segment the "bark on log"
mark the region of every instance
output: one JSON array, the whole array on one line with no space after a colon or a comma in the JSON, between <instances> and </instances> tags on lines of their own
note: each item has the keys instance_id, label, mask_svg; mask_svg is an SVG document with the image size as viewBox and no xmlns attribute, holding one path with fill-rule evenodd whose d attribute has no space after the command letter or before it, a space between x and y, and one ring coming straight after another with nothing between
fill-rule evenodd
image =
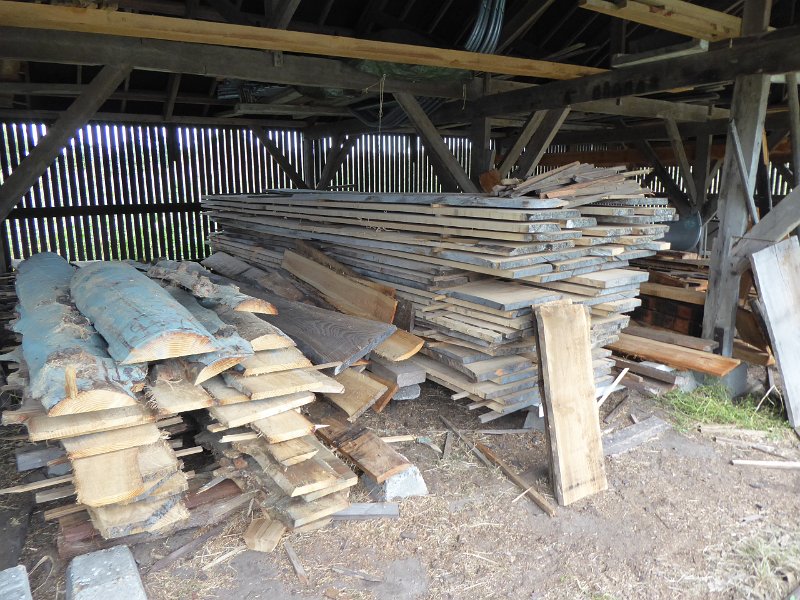
<instances>
[{"instance_id":1,"label":"bark on log","mask_svg":"<svg viewBox=\"0 0 800 600\"><path fill-rule=\"evenodd\" d=\"M16 286L19 303L19 319L13 326L14 331L22 334L22 352L29 372L31 397L40 402L50 415L63 415L136 405L135 392L142 388L147 371L140 366L120 366L108 355L105 342L88 321L71 303L70 282L75 270L63 258L51 253L40 253L22 262L19 267Z\"/></svg>"},{"instance_id":2,"label":"bark on log","mask_svg":"<svg viewBox=\"0 0 800 600\"><path fill-rule=\"evenodd\" d=\"M107 342L109 354L123 364L140 363L218 351L213 337L197 320L191 313L155 282L129 264L122 262L98 262L84 267L75 273L71 282L71 290L76 307L93 322L94 326Z\"/></svg>"}]
</instances>

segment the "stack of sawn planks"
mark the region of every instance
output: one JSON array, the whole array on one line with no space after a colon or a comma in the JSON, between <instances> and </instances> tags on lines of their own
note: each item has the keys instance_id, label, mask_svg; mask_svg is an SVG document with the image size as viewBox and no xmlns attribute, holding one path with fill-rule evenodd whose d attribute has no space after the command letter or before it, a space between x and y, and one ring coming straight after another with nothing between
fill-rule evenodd
<instances>
[{"instance_id":1,"label":"stack of sawn planks","mask_svg":"<svg viewBox=\"0 0 800 600\"><path fill-rule=\"evenodd\" d=\"M287 250L294 248L297 239L309 241L356 275L391 288L399 299L412 303L416 332L427 339L424 356L411 359L426 370L429 378L451 389L456 396L472 400L470 407L489 410L480 417L484 422L540 402L531 306L565 298L591 307L596 383L600 390L612 380L610 351L604 349L629 322L626 314L638 306L639 284L647 280L647 273L627 268L628 260L654 254L667 228L658 222L673 219L675 212L633 179L642 172L625 172L623 168L603 169L576 163L520 181L505 179L493 195L461 194L380 194L283 190L265 194L204 197L204 208L221 229L211 237L212 249L236 256L265 270L286 266Z\"/></svg>"},{"instance_id":2,"label":"stack of sawn planks","mask_svg":"<svg viewBox=\"0 0 800 600\"><path fill-rule=\"evenodd\" d=\"M77 270L55 254L43 253L21 262L17 276L18 318L12 327L21 337L21 346L2 358L17 365L16 380L22 384L20 410L3 412L4 423L25 423L31 442L59 440L71 465L71 474L36 486L69 483L42 496L41 501L77 495L77 503L53 511L55 518L85 510L104 539L177 529L190 516L183 502L190 483L177 458L202 451L198 446L175 452L162 430L188 412L206 422L211 430L223 435L232 428L246 426L251 433L245 453L255 458L254 478L274 492L270 515L289 529L296 525L292 510L301 507L307 523L348 506L346 489L357 479L345 464L313 438L314 425L298 411L315 400L315 391L334 395L344 387L317 369L282 331L264 319L277 312L269 302L243 294L234 286L213 283L199 264L164 261L152 267L121 262L95 262ZM335 504L325 497L338 493Z\"/></svg>"}]
</instances>

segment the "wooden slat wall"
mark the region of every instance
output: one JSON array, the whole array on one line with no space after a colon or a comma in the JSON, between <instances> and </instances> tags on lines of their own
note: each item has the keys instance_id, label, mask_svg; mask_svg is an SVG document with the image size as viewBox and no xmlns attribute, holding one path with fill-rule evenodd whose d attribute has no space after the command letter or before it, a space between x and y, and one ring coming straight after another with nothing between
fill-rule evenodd
<instances>
[{"instance_id":1,"label":"wooden slat wall","mask_svg":"<svg viewBox=\"0 0 800 600\"><path fill-rule=\"evenodd\" d=\"M152 260L158 258L197 259L207 256L208 221L199 213L202 194L258 192L270 188L291 187L292 183L249 130L232 128L209 128L92 124L81 130L21 202L2 227L2 237L9 259L20 259L41 251L54 251L71 260L122 259ZM0 123L0 183L45 133L47 126L31 123ZM295 131L271 131L267 133L299 169L301 164L301 135Z\"/></svg>"}]
</instances>

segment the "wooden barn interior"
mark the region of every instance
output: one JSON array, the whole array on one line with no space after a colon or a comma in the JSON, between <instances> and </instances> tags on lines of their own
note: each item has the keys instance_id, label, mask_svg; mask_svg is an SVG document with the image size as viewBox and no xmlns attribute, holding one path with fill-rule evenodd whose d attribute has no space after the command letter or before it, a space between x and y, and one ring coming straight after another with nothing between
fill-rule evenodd
<instances>
[{"instance_id":1,"label":"wooden barn interior","mask_svg":"<svg viewBox=\"0 0 800 600\"><path fill-rule=\"evenodd\" d=\"M9 542L0 555L0 597L90 599L105 594L135 598L800 598L800 502L796 494L800 464L800 99L800 2L784 0L0 0L0 527Z\"/></svg>"}]
</instances>

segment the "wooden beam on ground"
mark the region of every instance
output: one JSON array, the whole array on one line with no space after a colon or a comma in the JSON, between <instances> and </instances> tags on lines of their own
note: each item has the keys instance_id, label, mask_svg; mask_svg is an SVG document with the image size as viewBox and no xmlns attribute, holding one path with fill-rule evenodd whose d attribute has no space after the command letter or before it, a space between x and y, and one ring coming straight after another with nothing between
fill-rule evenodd
<instances>
[{"instance_id":1,"label":"wooden beam on ground","mask_svg":"<svg viewBox=\"0 0 800 600\"><path fill-rule=\"evenodd\" d=\"M513 177L526 178L533 172L569 113L570 107L548 110L540 124L534 132L525 148L525 152L517 162L517 168L512 172Z\"/></svg>"},{"instance_id":2,"label":"wooden beam on ground","mask_svg":"<svg viewBox=\"0 0 800 600\"><path fill-rule=\"evenodd\" d=\"M252 132L265 148L270 155L278 164L290 179L295 186L302 189L306 189L309 187L298 172L294 167L286 156L278 147L267 135L265 131L259 128L253 128Z\"/></svg>"},{"instance_id":3,"label":"wooden beam on ground","mask_svg":"<svg viewBox=\"0 0 800 600\"><path fill-rule=\"evenodd\" d=\"M478 193L478 188L470 180L463 168L446 145L435 127L414 96L405 92L394 93L395 98L402 107L422 139L426 149L429 153L445 191L455 191L459 189L464 192L471 193Z\"/></svg>"},{"instance_id":4,"label":"wooden beam on ground","mask_svg":"<svg viewBox=\"0 0 800 600\"><path fill-rule=\"evenodd\" d=\"M498 170L503 177L510 173L511 169L516 163L522 152L530 141L532 137L542 123L548 111L535 111L529 116L514 143L509 151L505 156Z\"/></svg>"},{"instance_id":5,"label":"wooden beam on ground","mask_svg":"<svg viewBox=\"0 0 800 600\"><path fill-rule=\"evenodd\" d=\"M31 188L47 168L56 158L66 144L87 122L125 78L131 70L128 64L108 65L96 75L83 94L76 99L33 149L5 180L0 189L0 221L4 221L20 200Z\"/></svg>"},{"instance_id":6,"label":"wooden beam on ground","mask_svg":"<svg viewBox=\"0 0 800 600\"><path fill-rule=\"evenodd\" d=\"M631 0L621 3L604 0L580 0L579 7L592 11L694 38L712 41L717 41L740 36L742 31L742 19L733 15L680 0L660 0L656 3L643 0Z\"/></svg>"},{"instance_id":7,"label":"wooden beam on ground","mask_svg":"<svg viewBox=\"0 0 800 600\"><path fill-rule=\"evenodd\" d=\"M703 337L717 341L719 345L718 352L724 356L732 356L736 313L739 295L739 275L730 267L733 244L747 231L749 213L748 200L753 195L757 163L759 158L770 83L769 75L754 75L743 75L736 78L731 111L731 116L738 135L745 164L743 168L748 174L746 180L740 176L733 138L728 136L726 154L722 172L717 213L720 220L719 228L710 263L708 293L703 323ZM771 0L746 0L743 21L743 34L752 34L767 31L771 9Z\"/></svg>"},{"instance_id":8,"label":"wooden beam on ground","mask_svg":"<svg viewBox=\"0 0 800 600\"><path fill-rule=\"evenodd\" d=\"M38 28L164 40L327 56L480 71L499 74L560 79L602 72L595 68L495 55L311 33L139 14L94 9L31 4L20 2L1 1L0 6L0 23L10 27L30 28L33 22Z\"/></svg>"}]
</instances>

